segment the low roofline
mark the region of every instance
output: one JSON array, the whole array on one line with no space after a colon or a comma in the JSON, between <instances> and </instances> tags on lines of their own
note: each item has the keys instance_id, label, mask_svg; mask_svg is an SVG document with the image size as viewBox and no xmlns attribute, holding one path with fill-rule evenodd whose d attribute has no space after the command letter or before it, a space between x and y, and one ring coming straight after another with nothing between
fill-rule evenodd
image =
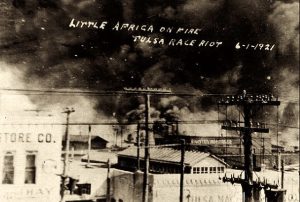
<instances>
[{"instance_id":1,"label":"low roofline","mask_svg":"<svg viewBox=\"0 0 300 202\"><path fill-rule=\"evenodd\" d=\"M221 162L227 166L227 167L231 166L227 163L222 159L212 154L210 154L211 157Z\"/></svg>"},{"instance_id":2,"label":"low roofline","mask_svg":"<svg viewBox=\"0 0 300 202\"><path fill-rule=\"evenodd\" d=\"M151 159L150 157L150 161L164 163L179 164L180 166L181 162L179 162L171 161L163 160ZM122 154L118 154L118 156L127 157L133 159L137 159L137 157L135 156L126 155ZM187 166L192 166L188 163L183 163ZM140 160L144 160L144 157L140 157Z\"/></svg>"},{"instance_id":3,"label":"low roofline","mask_svg":"<svg viewBox=\"0 0 300 202\"><path fill-rule=\"evenodd\" d=\"M230 167L230 165L220 158L210 153L206 153L205 152L206 156L198 161L194 162L192 163L194 164L188 163L183 163L187 166L189 166L193 167L193 165L195 165L203 160L208 157L210 157L220 162L226 166L226 167ZM150 157L150 161L155 162L167 163L176 164L180 164L180 161L173 161L165 160L155 159L151 159L151 155ZM126 157L132 159L137 159L137 157L136 155L124 154L120 154L119 152L118 157ZM144 157L140 157L141 160L144 160Z\"/></svg>"},{"instance_id":4,"label":"low roofline","mask_svg":"<svg viewBox=\"0 0 300 202\"><path fill-rule=\"evenodd\" d=\"M88 140L88 135L76 135L70 134L70 142L87 142ZM92 140L98 137L99 138L100 138L106 142L108 143L109 141L99 135L91 135L91 140ZM83 137L87 139L85 140L86 139L82 140L77 140L79 139L72 140L72 137ZM65 141L64 139L61 141Z\"/></svg>"},{"instance_id":5,"label":"low roofline","mask_svg":"<svg viewBox=\"0 0 300 202\"><path fill-rule=\"evenodd\" d=\"M208 155L202 159L200 160L196 163L194 164L196 164L204 160L206 159L204 158L211 157L216 160L224 164L225 165L227 166L225 167L230 167L230 165L220 158L210 153L207 153Z\"/></svg>"}]
</instances>

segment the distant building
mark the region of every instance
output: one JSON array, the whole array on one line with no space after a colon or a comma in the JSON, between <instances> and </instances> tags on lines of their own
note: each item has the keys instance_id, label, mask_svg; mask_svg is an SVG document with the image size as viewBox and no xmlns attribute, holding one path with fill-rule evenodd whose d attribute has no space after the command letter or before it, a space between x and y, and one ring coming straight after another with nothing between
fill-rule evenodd
<instances>
[{"instance_id":1,"label":"distant building","mask_svg":"<svg viewBox=\"0 0 300 202\"><path fill-rule=\"evenodd\" d=\"M215 135L207 136L207 133L206 136L180 135L173 135L165 136L164 139L160 139L158 143L161 144L170 144L179 143L180 139L184 139L187 145L186 150L193 150L211 153L221 158L233 167L243 167L244 152L243 139L238 135L229 135L225 136ZM253 133L252 136L252 148L256 159L255 166L259 169L263 161L262 159L265 158L265 163L269 166L267 167L272 167L270 163L270 154L272 154L271 141L270 135L264 135L262 138L261 134Z\"/></svg>"},{"instance_id":2,"label":"distant building","mask_svg":"<svg viewBox=\"0 0 300 202\"><path fill-rule=\"evenodd\" d=\"M82 150L87 150L88 148L88 144L89 136L87 135L70 135L70 149L74 148L75 151ZM91 136L91 149L95 150L99 149L103 149L107 147L108 143L108 141L99 136ZM65 141L63 141L63 145L65 145Z\"/></svg>"},{"instance_id":3,"label":"distant building","mask_svg":"<svg viewBox=\"0 0 300 202\"><path fill-rule=\"evenodd\" d=\"M242 138L239 136L202 136L180 135L172 135L174 136L165 137L164 141L160 141L161 144L178 143L180 139L185 139L185 142L189 145L186 149L205 151L212 153L216 155L222 155L226 154L231 155L238 155L243 154L243 145ZM267 153L271 153L271 138L267 136L261 137L257 134L253 134L252 138L253 150L255 153L259 154L263 152Z\"/></svg>"},{"instance_id":4,"label":"distant building","mask_svg":"<svg viewBox=\"0 0 300 202\"><path fill-rule=\"evenodd\" d=\"M197 151L185 151L185 173L194 174L224 173L224 171L227 166L225 162L215 156L208 153L201 152ZM155 173L180 173L181 166L180 162L181 156L181 151L179 150L168 148L150 148L150 172ZM118 167L122 169L132 171L136 169L137 163L137 149L129 148L119 153L118 154ZM142 148L140 151L140 161L141 169L143 169L144 163L144 151Z\"/></svg>"},{"instance_id":5,"label":"distant building","mask_svg":"<svg viewBox=\"0 0 300 202\"><path fill-rule=\"evenodd\" d=\"M284 152L285 151L285 147L284 146L276 145L272 144L272 152L275 153L280 152Z\"/></svg>"}]
</instances>

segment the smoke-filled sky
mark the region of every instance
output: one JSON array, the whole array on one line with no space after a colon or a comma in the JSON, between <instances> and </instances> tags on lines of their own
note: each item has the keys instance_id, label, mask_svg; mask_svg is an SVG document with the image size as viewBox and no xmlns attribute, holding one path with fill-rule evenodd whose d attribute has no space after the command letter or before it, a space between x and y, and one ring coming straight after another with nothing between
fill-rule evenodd
<instances>
[{"instance_id":1,"label":"smoke-filled sky","mask_svg":"<svg viewBox=\"0 0 300 202\"><path fill-rule=\"evenodd\" d=\"M149 1L127 0L122 1L110 0L47 0L3 0L0 6L0 74L5 75L0 86L4 88L28 88L102 90L119 90L125 87L168 87L174 91L211 93L216 94L237 93L244 89L252 93L272 93L279 96L284 102L280 109L281 120L286 121L290 113L294 113L296 118L286 125L298 125L299 69L299 1L259 0L201 0ZM130 97L88 97L78 98L70 97L30 96L28 102L40 108L48 108L69 105L84 109L79 112L86 114L85 119L91 120L97 117L111 118L116 113L118 119L124 118L130 111L138 109L143 100ZM216 119L209 116L215 114L214 99L186 98L171 97L162 99L154 98L153 104L158 118L166 117L176 111L179 118L197 119ZM175 46L146 43L132 40L137 35L154 38L163 38L166 42L172 39L216 41L223 41L220 47ZM86 21L108 22L105 29L75 28L68 27L72 19ZM117 22L139 25L153 26L154 30L143 31L111 30ZM236 43L255 45L259 43L275 45L272 51L236 48ZM160 27L168 27L198 30L197 34L171 33L159 33ZM188 116L182 114L195 114L194 118ZM25 108L31 108L28 103Z\"/></svg>"}]
</instances>

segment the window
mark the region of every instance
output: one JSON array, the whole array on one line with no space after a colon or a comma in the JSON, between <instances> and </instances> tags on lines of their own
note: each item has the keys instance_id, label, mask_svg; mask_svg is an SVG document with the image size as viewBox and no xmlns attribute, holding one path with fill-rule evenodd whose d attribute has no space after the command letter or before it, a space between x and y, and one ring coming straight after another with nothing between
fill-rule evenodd
<instances>
[{"instance_id":1,"label":"window","mask_svg":"<svg viewBox=\"0 0 300 202\"><path fill-rule=\"evenodd\" d=\"M216 173L216 167L210 167L210 173Z\"/></svg>"},{"instance_id":2,"label":"window","mask_svg":"<svg viewBox=\"0 0 300 202\"><path fill-rule=\"evenodd\" d=\"M195 168L193 168L193 173L195 174L197 169Z\"/></svg>"},{"instance_id":3,"label":"window","mask_svg":"<svg viewBox=\"0 0 300 202\"><path fill-rule=\"evenodd\" d=\"M86 194L90 195L91 193L91 184L89 183L85 183L83 184L77 184L78 190L79 195Z\"/></svg>"},{"instance_id":4,"label":"window","mask_svg":"<svg viewBox=\"0 0 300 202\"><path fill-rule=\"evenodd\" d=\"M193 167L193 174L199 174L200 172L200 167Z\"/></svg>"},{"instance_id":5,"label":"window","mask_svg":"<svg viewBox=\"0 0 300 202\"><path fill-rule=\"evenodd\" d=\"M221 173L224 173L224 167L221 167Z\"/></svg>"},{"instance_id":6,"label":"window","mask_svg":"<svg viewBox=\"0 0 300 202\"><path fill-rule=\"evenodd\" d=\"M201 173L204 173L204 167L201 167Z\"/></svg>"},{"instance_id":7,"label":"window","mask_svg":"<svg viewBox=\"0 0 300 202\"><path fill-rule=\"evenodd\" d=\"M224 167L217 167L217 172L220 173L224 173Z\"/></svg>"},{"instance_id":8,"label":"window","mask_svg":"<svg viewBox=\"0 0 300 202\"><path fill-rule=\"evenodd\" d=\"M36 154L32 153L27 153L26 158L25 176L25 184L35 184L36 182Z\"/></svg>"},{"instance_id":9,"label":"window","mask_svg":"<svg viewBox=\"0 0 300 202\"><path fill-rule=\"evenodd\" d=\"M6 154L4 156L4 164L3 169L2 184L13 184L14 182L14 154L11 152L6 152Z\"/></svg>"},{"instance_id":10,"label":"window","mask_svg":"<svg viewBox=\"0 0 300 202\"><path fill-rule=\"evenodd\" d=\"M208 173L208 167L201 167L201 173Z\"/></svg>"}]
</instances>

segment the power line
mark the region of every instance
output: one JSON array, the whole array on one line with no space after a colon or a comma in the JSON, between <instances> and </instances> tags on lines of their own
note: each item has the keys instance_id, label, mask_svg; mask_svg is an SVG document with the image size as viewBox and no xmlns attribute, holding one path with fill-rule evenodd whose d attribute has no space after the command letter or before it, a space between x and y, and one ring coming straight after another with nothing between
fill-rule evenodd
<instances>
[{"instance_id":1,"label":"power line","mask_svg":"<svg viewBox=\"0 0 300 202\"><path fill-rule=\"evenodd\" d=\"M107 96L126 95L130 94L132 95L141 96L140 92L118 90L114 91L113 90L91 91L80 90L60 89L22 89L4 88L0 88L0 92L1 94L10 95L16 95L37 96L57 95L62 96ZM181 92L177 91L179 92L172 92L168 93L162 92L155 93L155 95L159 96L163 96L170 95L168 96L190 97L212 97L229 96L233 94L206 93L196 92L186 93L188 92ZM299 105L299 100L293 100L287 100L281 101L282 103L295 104Z\"/></svg>"},{"instance_id":2,"label":"power line","mask_svg":"<svg viewBox=\"0 0 300 202\"><path fill-rule=\"evenodd\" d=\"M195 120L191 121L187 120L182 120L180 121L157 121L149 122L149 124L154 124L158 123L165 124L191 124L212 124L223 123L223 121L213 120ZM115 122L111 121L113 122L70 122L68 125L94 125L107 125L111 126L118 125L137 125L138 123L143 124L145 123L140 121L134 122ZM52 122L54 123L49 122L41 123L19 123L13 122L15 123L0 123L0 125L66 125L66 123ZM299 129L299 126L293 126L281 124L278 124L279 125L277 126L288 128ZM264 124L267 126L274 126L278 125L275 123L262 123L260 124Z\"/></svg>"},{"instance_id":3,"label":"power line","mask_svg":"<svg viewBox=\"0 0 300 202\"><path fill-rule=\"evenodd\" d=\"M128 91L122 90L113 90L91 91L82 90L62 89L24 89L4 88L0 88L0 92L1 94L10 95L15 95L38 96L56 95L63 96L109 96L124 95L128 95L128 94L140 96L141 92ZM195 97L208 97L210 96L212 97L229 96L233 94L208 93L196 92L186 93L188 92L183 92L177 91L179 92L172 92L168 93L162 92L155 93L155 95L163 96L170 95L168 96ZM295 99L280 101L283 103L295 104L299 104L299 99L294 98L296 97L290 97ZM285 99L288 97L284 97Z\"/></svg>"},{"instance_id":4,"label":"power line","mask_svg":"<svg viewBox=\"0 0 300 202\"><path fill-rule=\"evenodd\" d=\"M16 93L17 96L20 92L20 94L25 95L51 95L55 94L60 95L77 95L98 96L111 96L123 94L135 94L139 95L143 93L144 92L121 90L112 91L114 90L93 91L78 90L54 89L22 89L4 88L0 88L1 93L7 94L11 94ZM192 93L180 92L167 92L169 93L163 92L156 92L155 95L163 95L167 94L167 95L188 96L225 96L230 94L213 94L196 92Z\"/></svg>"}]
</instances>

